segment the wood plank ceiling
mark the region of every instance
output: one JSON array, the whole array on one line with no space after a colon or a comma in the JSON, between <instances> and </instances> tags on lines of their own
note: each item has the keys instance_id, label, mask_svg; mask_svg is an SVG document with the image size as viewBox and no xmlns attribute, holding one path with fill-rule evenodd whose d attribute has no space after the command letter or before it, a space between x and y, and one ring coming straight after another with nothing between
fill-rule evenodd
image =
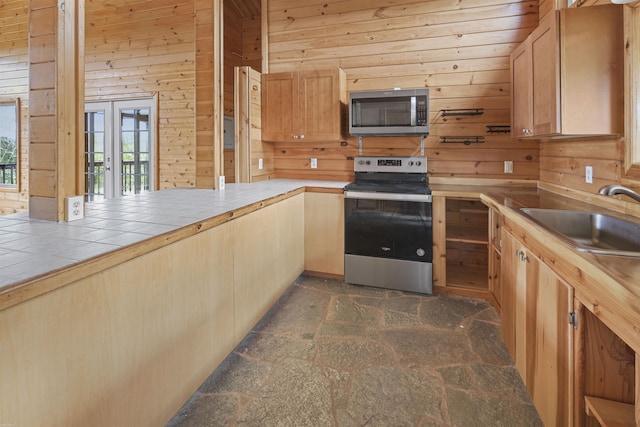
<instances>
[{"instance_id":1,"label":"wood plank ceiling","mask_svg":"<svg viewBox=\"0 0 640 427\"><path fill-rule=\"evenodd\" d=\"M257 16L260 16L261 12L261 0L225 0L225 6L228 6L236 10L241 17L246 18Z\"/></svg>"}]
</instances>

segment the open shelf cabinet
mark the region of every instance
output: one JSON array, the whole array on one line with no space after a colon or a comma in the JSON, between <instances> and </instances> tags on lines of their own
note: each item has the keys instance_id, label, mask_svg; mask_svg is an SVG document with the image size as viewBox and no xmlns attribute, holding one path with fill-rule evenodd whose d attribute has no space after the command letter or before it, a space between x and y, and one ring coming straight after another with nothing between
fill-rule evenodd
<instances>
[{"instance_id":1,"label":"open shelf cabinet","mask_svg":"<svg viewBox=\"0 0 640 427\"><path fill-rule=\"evenodd\" d=\"M589 427L635 426L636 377L637 361L635 352L594 314L579 304L578 322L581 339L577 340L575 354L579 356L576 362L576 378L580 378L576 392L577 424Z\"/></svg>"},{"instance_id":2,"label":"open shelf cabinet","mask_svg":"<svg viewBox=\"0 0 640 427\"><path fill-rule=\"evenodd\" d=\"M480 290L488 290L488 208L478 199L469 199L446 198L445 206L446 212L445 216L446 226L446 280L447 286L459 287Z\"/></svg>"}]
</instances>

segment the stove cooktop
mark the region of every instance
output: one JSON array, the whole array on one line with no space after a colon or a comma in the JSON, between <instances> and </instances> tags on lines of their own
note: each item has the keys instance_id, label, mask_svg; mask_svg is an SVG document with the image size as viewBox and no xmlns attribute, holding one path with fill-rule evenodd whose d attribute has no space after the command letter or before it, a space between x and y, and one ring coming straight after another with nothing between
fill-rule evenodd
<instances>
[{"instance_id":1,"label":"stove cooktop","mask_svg":"<svg viewBox=\"0 0 640 427\"><path fill-rule=\"evenodd\" d=\"M384 193L411 194L431 194L431 190L425 183L409 182L386 182L357 181L352 183L351 183L344 187L344 191L354 191L365 192Z\"/></svg>"},{"instance_id":2,"label":"stove cooktop","mask_svg":"<svg viewBox=\"0 0 640 427\"><path fill-rule=\"evenodd\" d=\"M427 157L407 156L356 156L354 162L355 182L348 184L343 190L348 191L383 193L412 194L431 194L428 184L427 169Z\"/></svg>"}]
</instances>

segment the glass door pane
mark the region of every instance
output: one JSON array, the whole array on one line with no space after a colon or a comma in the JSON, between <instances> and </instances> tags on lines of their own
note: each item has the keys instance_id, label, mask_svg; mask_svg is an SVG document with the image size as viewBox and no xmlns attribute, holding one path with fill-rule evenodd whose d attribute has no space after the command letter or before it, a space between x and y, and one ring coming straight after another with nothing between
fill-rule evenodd
<instances>
[{"instance_id":1,"label":"glass door pane","mask_svg":"<svg viewBox=\"0 0 640 427\"><path fill-rule=\"evenodd\" d=\"M121 184L121 195L136 194L150 190L150 112L149 108L130 108L120 110L120 128Z\"/></svg>"},{"instance_id":2,"label":"glass door pane","mask_svg":"<svg viewBox=\"0 0 640 427\"><path fill-rule=\"evenodd\" d=\"M84 149L85 171L85 201L101 200L107 197L112 197L112 187L109 183L111 179L111 136L110 127L111 103L97 103L93 104L88 104L85 108L85 145Z\"/></svg>"},{"instance_id":3,"label":"glass door pane","mask_svg":"<svg viewBox=\"0 0 640 427\"><path fill-rule=\"evenodd\" d=\"M19 104L18 100L11 102L0 102L0 187L7 188L17 188L18 180L18 146L19 128L18 130Z\"/></svg>"}]
</instances>

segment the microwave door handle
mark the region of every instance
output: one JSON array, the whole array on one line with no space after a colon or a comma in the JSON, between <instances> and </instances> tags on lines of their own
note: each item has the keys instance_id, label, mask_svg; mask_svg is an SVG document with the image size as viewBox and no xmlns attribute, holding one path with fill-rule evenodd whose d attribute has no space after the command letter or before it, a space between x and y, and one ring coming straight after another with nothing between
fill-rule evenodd
<instances>
[{"instance_id":1,"label":"microwave door handle","mask_svg":"<svg viewBox=\"0 0 640 427\"><path fill-rule=\"evenodd\" d=\"M417 101L416 100L416 96L411 96L410 98L410 102L411 126L416 126L416 105Z\"/></svg>"}]
</instances>

